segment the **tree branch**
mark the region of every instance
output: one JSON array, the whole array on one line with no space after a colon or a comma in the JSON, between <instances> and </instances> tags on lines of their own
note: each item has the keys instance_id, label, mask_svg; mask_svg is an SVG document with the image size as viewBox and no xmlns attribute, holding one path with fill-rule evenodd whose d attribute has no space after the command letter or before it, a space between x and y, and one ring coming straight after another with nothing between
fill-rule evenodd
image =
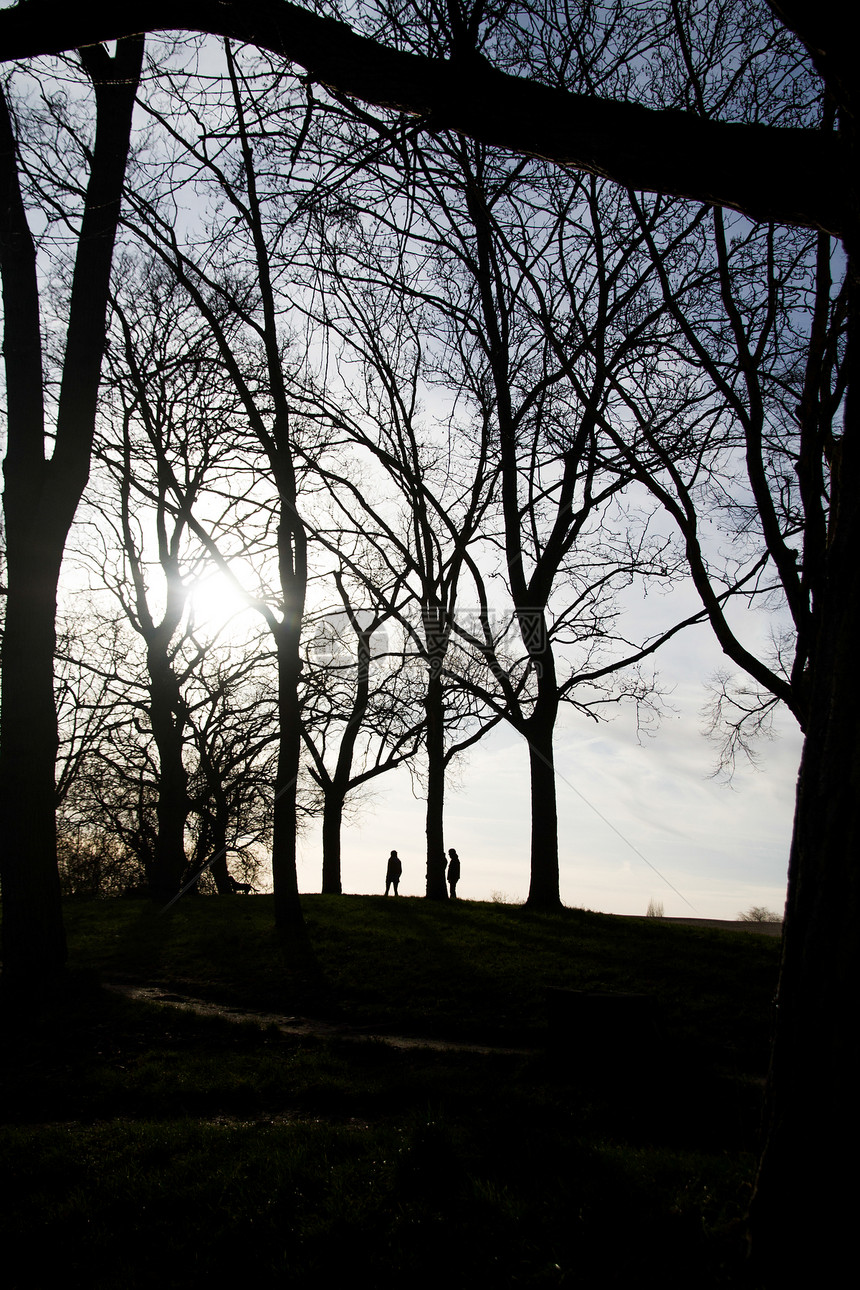
<instances>
[{"instance_id":1,"label":"tree branch","mask_svg":"<svg viewBox=\"0 0 860 1290\"><path fill-rule=\"evenodd\" d=\"M458 60L431 59L385 47L352 31L346 24L320 17L284 0L141 0L112 11L57 6L47 0L28 0L0 14L0 59L7 61L58 52L143 31L200 31L256 45L303 67L315 82L365 102L418 116L428 131L454 130L480 141L609 178L636 190L654 191L739 210L757 220L820 228L839 237L845 220L847 158L840 137L813 130L710 122L687 112L654 109L567 92L500 72L478 55L470 59L467 74Z\"/></svg>"}]
</instances>

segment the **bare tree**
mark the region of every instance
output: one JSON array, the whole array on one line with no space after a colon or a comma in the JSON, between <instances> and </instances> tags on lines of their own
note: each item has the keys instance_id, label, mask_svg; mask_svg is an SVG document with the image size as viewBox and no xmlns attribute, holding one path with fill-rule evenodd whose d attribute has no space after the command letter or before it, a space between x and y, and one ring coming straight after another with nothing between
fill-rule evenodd
<instances>
[{"instance_id":1,"label":"bare tree","mask_svg":"<svg viewBox=\"0 0 860 1290\"><path fill-rule=\"evenodd\" d=\"M332 571L341 607L325 607L308 617L306 658L303 670L303 736L310 758L308 770L322 797L322 892L342 893L341 830L348 799L389 771L411 761L420 744L424 723L413 658L394 649L385 629L396 621L397 584L402 581L402 573L386 580L367 555L351 555L346 565ZM349 566L361 570L361 576L350 575Z\"/></svg>"},{"instance_id":2,"label":"bare tree","mask_svg":"<svg viewBox=\"0 0 860 1290\"><path fill-rule=\"evenodd\" d=\"M241 881L259 880L260 852L271 847L272 811L271 785L275 775L275 752L277 745L277 696L273 688L274 662L255 650L237 652L229 648L209 652L205 673L192 688L189 705L190 739L198 761L188 780L194 850L191 863L194 872L210 871L219 895L234 892L228 857L240 865Z\"/></svg>"},{"instance_id":3,"label":"bare tree","mask_svg":"<svg viewBox=\"0 0 860 1290\"><path fill-rule=\"evenodd\" d=\"M369 448L405 500L416 535L400 562L415 561L433 690L449 687L478 699L492 721L507 718L529 742L533 794L530 903L554 907L560 902L552 737L560 702L568 698L593 715L608 699L607 680L655 650L660 639L634 644L614 634L613 590L645 576L670 579L679 563L668 542L647 534L648 516L618 509L614 532L609 513L635 474L602 434L601 418L617 414L616 387L636 365L653 364L655 322L666 312L662 300L641 310L638 294L654 273L639 239L621 243L610 271L598 260L611 194L594 183L554 180L540 168L503 160L451 138L422 151L361 112L349 156L364 155L377 178L371 207L361 182L339 188L337 210L326 204L309 258L324 269L314 319L341 341L327 363L334 384L332 420L345 425L341 388L351 365L361 370L349 434ZM496 692L457 674L446 660L457 600L440 601L429 588L443 542L455 553L450 568L469 570L480 605L478 633L468 638L497 685ZM481 565L501 551L521 642L519 662L501 656L511 639L490 620ZM455 411L436 442L416 430L422 385L457 393ZM434 450L440 460L459 466L462 492L471 509L454 514L428 468ZM556 357L541 304L549 297L565 321L564 356ZM377 507L367 506L367 488L353 486L351 496L365 508L381 541L396 542ZM616 684L616 693L647 702L648 686L636 675ZM438 868L442 833L431 834L428 811L428 875ZM559 673L558 647L564 642L582 656ZM501 479L502 516L487 511L496 479ZM440 744L434 761L441 766L447 755Z\"/></svg>"},{"instance_id":4,"label":"bare tree","mask_svg":"<svg viewBox=\"0 0 860 1290\"><path fill-rule=\"evenodd\" d=\"M295 428L281 325L281 299L275 273L284 278L285 268L274 269L273 249L290 234L290 221L268 201L267 179L258 176L254 139L259 139L263 154L276 119L299 132L292 164L297 166L301 135L280 73L243 71L228 44L225 48L226 75L221 83L212 82L181 123L166 116L153 93L146 109L199 187L212 195L215 222L197 248L181 240L172 217L174 157L160 163L166 174L166 191L151 201L135 193L133 232L169 269L207 325L211 342L233 386L249 432L263 460L277 500L278 603L255 599L274 641L278 670L279 734L278 768L274 788L273 874L276 924L283 929L303 927L296 869L297 795L301 742L301 719L299 699L300 638L307 584L307 530L299 508L299 476L295 459Z\"/></svg>"},{"instance_id":5,"label":"bare tree","mask_svg":"<svg viewBox=\"0 0 860 1290\"><path fill-rule=\"evenodd\" d=\"M88 574L93 589L106 588L142 645L143 657L134 650L128 659L100 660L99 619L91 614L89 663L78 674L108 678L131 698L139 735L149 734L156 749L156 829L154 850L144 866L152 896L164 902L177 894L187 867L186 845L189 816L196 804L208 816L209 797L188 783L193 762L192 743L197 743L197 774L208 769L214 780L214 749L194 720L196 707L209 709L208 732L213 735L215 720L207 687L210 679L223 700L229 675L247 675L252 644L217 640L228 626L226 619L200 623L199 592L215 571L214 561L196 532L221 519L223 481L237 466L236 452L225 429L235 412L218 363L207 350L208 332L170 275L153 263L122 262L120 297L115 297L101 418L95 446L96 470L78 527L74 564ZM229 821L216 811L220 867L224 867L223 845ZM199 822L195 849L198 855L209 831ZM226 873L219 869L222 889L230 888ZM219 712L221 732L228 717ZM224 801L220 783L214 791Z\"/></svg>"},{"instance_id":6,"label":"bare tree","mask_svg":"<svg viewBox=\"0 0 860 1290\"><path fill-rule=\"evenodd\" d=\"M426 779L426 895L432 899L446 900L444 831L445 768L453 756L473 742L474 732L455 738L452 731L475 716L475 707L452 709L446 692L445 663L467 566L467 552L477 538L493 490L488 423L466 456L452 451L452 433L459 413L434 419L422 408L422 393L432 372L424 347L425 314L414 299L404 299L404 282L413 271L409 228L393 228L375 209L368 216L381 233L362 233L355 209L339 194L352 214L345 226L333 230L323 208L311 247L310 268L317 289L307 313L327 334L326 364L308 398L325 422L363 451L367 459L368 481L358 480L328 464L323 472L339 515L337 526L342 534L365 533L396 590L387 595L388 612L401 623L424 670L424 760ZM349 563L375 597L385 589L361 573L359 561Z\"/></svg>"},{"instance_id":7,"label":"bare tree","mask_svg":"<svg viewBox=\"0 0 860 1290\"><path fill-rule=\"evenodd\" d=\"M81 51L80 58L95 95L95 138L85 158L85 192L79 215L74 220L77 242L67 319L61 383L55 409L47 399L44 374L37 254L19 178L19 147L5 94L0 94L0 183L3 191L0 246L3 292L7 414L7 450L4 464L8 591L3 645L2 744L0 748L0 827L4 840L2 869L4 976L24 981L56 972L66 958L57 873L54 810L54 764L57 748L57 729L53 698L56 589L66 538L88 477L104 338L110 271L143 46L142 36L120 41L113 58L98 44Z\"/></svg>"},{"instance_id":8,"label":"bare tree","mask_svg":"<svg viewBox=\"0 0 860 1290\"><path fill-rule=\"evenodd\" d=\"M158 753L158 832L149 881L154 899L165 900L176 894L186 868L185 829L189 809L188 776L184 758L189 709L184 694L185 682L197 667L203 650L195 639L189 615L189 597L205 566L205 554L188 548L189 518L197 504L209 462L205 444L198 456L188 424L176 423L176 403L155 396L133 358L137 377L131 389L119 381L113 364L111 390L119 405L108 429L119 441L103 440L97 451L111 485L97 502L99 539L106 542L111 531L121 554L120 576L113 581L112 590L128 620L144 642L148 692L147 717ZM148 529L154 531L158 554L154 561L146 554ZM127 320L123 319L129 347L132 335Z\"/></svg>"},{"instance_id":9,"label":"bare tree","mask_svg":"<svg viewBox=\"0 0 860 1290\"><path fill-rule=\"evenodd\" d=\"M715 727L725 726L723 761L730 765L737 750L750 750L749 733L765 729L775 704L785 703L803 730L808 720L809 680L814 671L829 521L831 480L839 449L834 424L846 391L845 335L847 282L834 281L831 241L827 236L727 220L719 209L669 248L656 233L640 200L631 198L669 310L677 326L676 363L683 364L709 412L710 429L700 425L692 470L671 459L666 416L638 415L636 435L616 436L618 447L679 528L694 585L726 657L747 674L746 685L719 678L713 717ZM750 600L781 609L788 625L779 632L771 658L744 644L724 612L726 575L709 552L701 533L705 516L730 536L734 578L744 583Z\"/></svg>"},{"instance_id":10,"label":"bare tree","mask_svg":"<svg viewBox=\"0 0 860 1290\"><path fill-rule=\"evenodd\" d=\"M122 614L108 617L79 589L72 610L63 607L59 618L55 689L59 731L56 790L59 874L63 895L116 896L130 890L146 892L157 840L157 766L147 754L148 741L141 719L146 709L144 686L137 686L133 661L140 661L136 643Z\"/></svg>"}]
</instances>

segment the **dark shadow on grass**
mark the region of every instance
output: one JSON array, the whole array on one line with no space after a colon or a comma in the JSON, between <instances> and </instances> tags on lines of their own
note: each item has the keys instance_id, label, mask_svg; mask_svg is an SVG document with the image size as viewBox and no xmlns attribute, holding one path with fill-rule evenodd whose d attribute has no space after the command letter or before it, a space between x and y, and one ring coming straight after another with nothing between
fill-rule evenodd
<instances>
[{"instance_id":1,"label":"dark shadow on grass","mask_svg":"<svg viewBox=\"0 0 860 1290\"><path fill-rule=\"evenodd\" d=\"M374 1287L518 1287L739 1286L744 1275L738 1224L751 1187L758 1102L754 1032L762 1027L777 962L774 950L688 934L689 929L638 927L575 910L548 916L495 906L432 907L423 901L332 897L307 901L308 945L278 938L265 899L207 903L147 930L146 912L103 908L74 915L72 943L89 970L71 972L67 987L28 1012L2 1012L3 1150L16 1179L15 1207L0 1214L5 1269L23 1285L48 1284L56 1248L62 1248L64 1279L100 1288L207 1284L236 1278L261 1286L338 1284L364 1268ZM120 963L166 982L183 976L219 997L267 1010L317 1014L338 1005L352 1022L372 1014L457 1031L498 1022L505 1038L531 1026L534 1001L547 985L650 990L666 1001L667 1027L653 1053L623 1039L615 1053L575 1042L565 1053L531 1055L451 1053L287 1037L262 1026L237 1025L107 996L97 986L97 974Z\"/></svg>"}]
</instances>

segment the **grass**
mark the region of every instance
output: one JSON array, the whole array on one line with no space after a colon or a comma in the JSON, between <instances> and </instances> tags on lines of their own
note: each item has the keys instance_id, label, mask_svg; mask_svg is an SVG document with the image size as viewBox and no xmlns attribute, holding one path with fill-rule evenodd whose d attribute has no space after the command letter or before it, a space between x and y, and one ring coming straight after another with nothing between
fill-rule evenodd
<instances>
[{"instance_id":1,"label":"grass","mask_svg":"<svg viewBox=\"0 0 860 1290\"><path fill-rule=\"evenodd\" d=\"M413 899L308 897L306 946L285 943L273 932L268 898L188 901L162 917L145 902L71 903L68 910L71 970L63 992L28 1010L4 1009L2 1142L7 1177L15 1177L16 1205L0 1211L7 1286L47 1287L56 1250L62 1249L65 1282L96 1287L193 1286L236 1275L257 1286L309 1286L357 1275L373 1287L486 1284L493 1286L625 1286L649 1276L665 1286L736 1285L743 1272L739 1222L750 1194L779 944L768 938L583 913L537 915L513 906L467 902L439 906ZM402 1050L374 1041L288 1036L275 1029L134 1002L101 989L100 980L139 980L250 1008L319 1018L374 1035L411 1034L525 1050L521 1052ZM610 1057L579 1043L547 1048L545 990L551 987L649 994L659 1003L659 1036L648 1044L621 1035Z\"/></svg>"}]
</instances>

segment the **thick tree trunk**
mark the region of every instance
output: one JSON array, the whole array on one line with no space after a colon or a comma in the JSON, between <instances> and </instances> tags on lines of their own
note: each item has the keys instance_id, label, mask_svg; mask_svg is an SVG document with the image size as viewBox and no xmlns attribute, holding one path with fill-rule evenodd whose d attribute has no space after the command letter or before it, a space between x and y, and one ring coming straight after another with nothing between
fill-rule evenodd
<instances>
[{"instance_id":1,"label":"thick tree trunk","mask_svg":"<svg viewBox=\"0 0 860 1290\"><path fill-rule=\"evenodd\" d=\"M860 764L860 688L857 677L857 642L860 637L860 463L855 435L851 463L844 459L844 482L854 481L839 518L838 549L831 550L829 586L840 590L826 597L810 718L799 777L775 1037L769 1085L765 1143L751 1215L752 1249L757 1263L785 1284L785 1273L834 1283L850 1256L855 1223L856 1189L848 1180L860 1141L857 1089L860 1076L860 1036L856 1022L856 985L860 977Z\"/></svg>"},{"instance_id":2,"label":"thick tree trunk","mask_svg":"<svg viewBox=\"0 0 860 1290\"><path fill-rule=\"evenodd\" d=\"M860 972L860 691L857 658L860 635L860 186L857 163L856 68L844 8L775 3L806 39L840 107L840 138L848 154L845 246L848 253L848 377L843 433L830 454L830 511L823 594L820 599L807 728L798 782L776 1020L764 1122L765 1140L750 1216L751 1252L762 1284L783 1286L790 1281L835 1284L853 1260L857 1188L851 1180L860 1139L857 1087L860 1080L860 1036L856 1022L856 993ZM802 30L822 23L821 31ZM808 37L827 35L817 43Z\"/></svg>"},{"instance_id":3,"label":"thick tree trunk","mask_svg":"<svg viewBox=\"0 0 860 1290\"><path fill-rule=\"evenodd\" d=\"M342 894L341 847L342 822L345 796L338 784L334 783L326 787L324 801L322 831L323 858L322 873L322 894Z\"/></svg>"},{"instance_id":4,"label":"thick tree trunk","mask_svg":"<svg viewBox=\"0 0 860 1290\"><path fill-rule=\"evenodd\" d=\"M431 653L430 671L425 699L427 768L426 835L426 898L442 901L449 899L445 876L446 866L443 829L445 772L444 747L444 690L441 672L441 660Z\"/></svg>"},{"instance_id":5,"label":"thick tree trunk","mask_svg":"<svg viewBox=\"0 0 860 1290\"><path fill-rule=\"evenodd\" d=\"M219 788L213 790L215 798L215 813L212 825L212 834L211 841L213 858L209 867L219 895L231 894L233 889L230 880L230 874L227 859L227 830L229 819L229 813L226 795Z\"/></svg>"},{"instance_id":6,"label":"thick tree trunk","mask_svg":"<svg viewBox=\"0 0 860 1290\"><path fill-rule=\"evenodd\" d=\"M158 833L149 884L153 898L161 901L171 899L179 889L187 867L185 847L185 830L190 804L188 796L188 776L183 760L183 718L181 714L182 701L177 680L165 658L149 658L151 702L150 706L152 729L159 757L159 773L157 815Z\"/></svg>"},{"instance_id":7,"label":"thick tree trunk","mask_svg":"<svg viewBox=\"0 0 860 1290\"><path fill-rule=\"evenodd\" d=\"M230 817L229 802L218 772L205 751L200 750L200 769L205 778L206 792L190 806L198 814L200 822L193 864L196 870L208 866L219 895L232 894L233 890L227 860L227 831Z\"/></svg>"},{"instance_id":8,"label":"thick tree trunk","mask_svg":"<svg viewBox=\"0 0 860 1290\"><path fill-rule=\"evenodd\" d=\"M8 448L4 464L7 594L2 663L2 744L0 748L0 871L2 875L4 980L22 982L59 971L66 956L56 852L55 811L55 763L58 740L53 691L56 591L66 527L54 528L54 517L45 511L44 419L40 324L35 249L27 223L18 182L16 149L5 101L0 90L0 240L4 312L4 355L7 371Z\"/></svg>"},{"instance_id":9,"label":"thick tree trunk","mask_svg":"<svg viewBox=\"0 0 860 1290\"><path fill-rule=\"evenodd\" d=\"M551 910L560 908L557 808L553 740L558 703L550 695L545 702L540 701L528 723L527 732L529 751L531 798L531 877L527 903L529 907Z\"/></svg>"},{"instance_id":10,"label":"thick tree trunk","mask_svg":"<svg viewBox=\"0 0 860 1290\"><path fill-rule=\"evenodd\" d=\"M858 257L848 266L853 285L849 329L850 381L843 436L831 467L831 521L808 723L798 783L778 1003L765 1121L766 1139L750 1216L752 1253L763 1280L784 1285L788 1278L835 1284L853 1256L857 1188L850 1181L860 1139L860 1111L856 1089L860 1080L860 1035L856 1022L856 989L860 974L860 690L857 659L860 624L860 354Z\"/></svg>"},{"instance_id":11,"label":"thick tree trunk","mask_svg":"<svg viewBox=\"0 0 860 1290\"><path fill-rule=\"evenodd\" d=\"M188 812L188 801L182 781L171 775L160 783L157 810L157 836L152 866L149 876L149 889L154 900L163 901L171 899L179 889L187 867L187 860L184 844L185 828Z\"/></svg>"},{"instance_id":12,"label":"thick tree trunk","mask_svg":"<svg viewBox=\"0 0 860 1290\"><path fill-rule=\"evenodd\" d=\"M214 849L214 858L210 864L210 868L218 895L229 895L233 893L226 851L226 833L219 842L219 834L217 829L214 835L215 844Z\"/></svg>"},{"instance_id":13,"label":"thick tree trunk","mask_svg":"<svg viewBox=\"0 0 860 1290\"><path fill-rule=\"evenodd\" d=\"M56 861L54 773L57 739L53 694L53 663L57 583L66 537L88 477L102 355L110 272L137 84L143 54L143 37L121 41L113 59L100 47L86 51L84 62L95 86L97 109L96 136L75 265L53 455L46 461L42 399L41 337L35 251L18 185L15 145L4 101L0 106L0 247L4 302L4 348L7 377L7 455L4 463L8 590L3 652L3 703L0 748L0 820L2 858L4 979L21 983L54 974L66 959Z\"/></svg>"},{"instance_id":14,"label":"thick tree trunk","mask_svg":"<svg viewBox=\"0 0 860 1290\"><path fill-rule=\"evenodd\" d=\"M53 974L62 968L66 955L56 851L55 812L55 764L57 745L57 725L53 697L53 676L56 598L56 577L46 576L47 552L15 552L10 541L8 602L3 649L3 683L2 702L3 736L0 831L2 850L3 942L4 979L18 984Z\"/></svg>"}]
</instances>

